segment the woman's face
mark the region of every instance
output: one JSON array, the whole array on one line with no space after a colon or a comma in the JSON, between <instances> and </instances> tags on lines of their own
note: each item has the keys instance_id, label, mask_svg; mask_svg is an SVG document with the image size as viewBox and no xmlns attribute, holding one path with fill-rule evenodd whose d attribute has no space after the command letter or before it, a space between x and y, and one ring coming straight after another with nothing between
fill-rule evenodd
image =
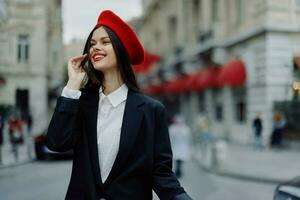
<instances>
[{"instance_id":1,"label":"woman's face","mask_svg":"<svg viewBox=\"0 0 300 200\"><path fill-rule=\"evenodd\" d=\"M89 51L90 57L89 57L95 69L104 72L108 70L115 69L117 69L117 58L110 39L107 33L103 27L100 27L94 31L92 37L90 41L90 49Z\"/></svg>"}]
</instances>

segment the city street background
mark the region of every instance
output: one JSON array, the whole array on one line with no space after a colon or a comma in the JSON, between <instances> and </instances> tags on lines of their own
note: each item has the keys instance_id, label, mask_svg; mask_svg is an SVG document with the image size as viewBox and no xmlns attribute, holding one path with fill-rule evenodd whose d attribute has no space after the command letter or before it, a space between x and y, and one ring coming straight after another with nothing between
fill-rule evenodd
<instances>
[{"instance_id":1,"label":"city street background","mask_svg":"<svg viewBox=\"0 0 300 200\"><path fill-rule=\"evenodd\" d=\"M81 54L89 33L95 25L99 13L105 9L111 9L130 24L137 34L145 50L145 58L143 63L132 66L138 83L143 93L162 102L166 108L174 159L174 172L180 177L175 160L186 160L183 164L183 176L178 179L194 200L265 200L272 199L278 185L300 176L300 95L300 0L127 0L123 2L116 0L0 0L0 200L41 200L64 199L70 178L72 164L70 159L49 159L54 154L45 147L45 135L58 98L68 80L67 63L70 58ZM185 147L178 150L175 144L183 142Z\"/></svg>"}]
</instances>

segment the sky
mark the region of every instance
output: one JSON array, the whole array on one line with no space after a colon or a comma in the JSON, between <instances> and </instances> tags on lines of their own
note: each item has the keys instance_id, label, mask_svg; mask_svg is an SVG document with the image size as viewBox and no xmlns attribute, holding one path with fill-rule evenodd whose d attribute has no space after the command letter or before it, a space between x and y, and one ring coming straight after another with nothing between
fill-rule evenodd
<instances>
[{"instance_id":1,"label":"sky","mask_svg":"<svg viewBox=\"0 0 300 200\"><path fill-rule=\"evenodd\" d=\"M124 20L129 20L142 14L142 9L141 0L63 0L62 3L63 27L63 37L64 43L68 43L72 38L86 39L89 33L95 25L99 14L103 10L108 9L112 10Z\"/></svg>"}]
</instances>

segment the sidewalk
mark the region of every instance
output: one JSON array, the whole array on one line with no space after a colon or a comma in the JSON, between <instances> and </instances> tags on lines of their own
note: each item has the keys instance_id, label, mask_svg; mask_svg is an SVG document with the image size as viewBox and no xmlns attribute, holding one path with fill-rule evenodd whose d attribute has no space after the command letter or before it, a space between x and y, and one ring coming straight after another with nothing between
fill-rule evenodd
<instances>
[{"instance_id":1,"label":"sidewalk","mask_svg":"<svg viewBox=\"0 0 300 200\"><path fill-rule=\"evenodd\" d=\"M246 145L231 144L221 143L217 149L215 159L213 155L214 149L209 145L205 154L198 145L194 150L194 157L204 170L221 175L230 177L250 180L263 182L276 183L284 182L290 179L300 175L300 165L299 152L294 150L277 150L271 149L255 150L252 146Z\"/></svg>"},{"instance_id":2,"label":"sidewalk","mask_svg":"<svg viewBox=\"0 0 300 200\"><path fill-rule=\"evenodd\" d=\"M16 160L14 154L13 154L11 145L6 143L6 144L3 145L1 151L2 149L2 163L0 163L0 170L4 168L21 165L22 164L32 161L33 157L34 159L33 151L31 148L31 154L29 155L28 149L26 144L19 145L18 148L18 160Z\"/></svg>"}]
</instances>

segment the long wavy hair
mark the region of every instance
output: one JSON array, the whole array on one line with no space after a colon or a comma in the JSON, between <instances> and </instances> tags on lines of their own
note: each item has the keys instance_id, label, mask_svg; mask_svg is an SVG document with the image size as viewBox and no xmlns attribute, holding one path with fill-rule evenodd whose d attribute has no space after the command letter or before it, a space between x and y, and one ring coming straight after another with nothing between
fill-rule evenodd
<instances>
[{"instance_id":1,"label":"long wavy hair","mask_svg":"<svg viewBox=\"0 0 300 200\"><path fill-rule=\"evenodd\" d=\"M121 77L124 82L128 88L136 92L140 92L140 88L136 80L136 78L129 60L126 50L121 41L115 33L109 28L101 25L107 33L111 41L117 60L118 70L120 71ZM87 54L86 58L82 61L81 65L85 71L87 75L85 79L83 84L85 89L92 90L98 89L100 87L104 88L103 82L104 76L103 72L99 71L94 68L90 59L91 38L95 30L101 26L95 26L89 35L87 39L84 47L83 54Z\"/></svg>"}]
</instances>

